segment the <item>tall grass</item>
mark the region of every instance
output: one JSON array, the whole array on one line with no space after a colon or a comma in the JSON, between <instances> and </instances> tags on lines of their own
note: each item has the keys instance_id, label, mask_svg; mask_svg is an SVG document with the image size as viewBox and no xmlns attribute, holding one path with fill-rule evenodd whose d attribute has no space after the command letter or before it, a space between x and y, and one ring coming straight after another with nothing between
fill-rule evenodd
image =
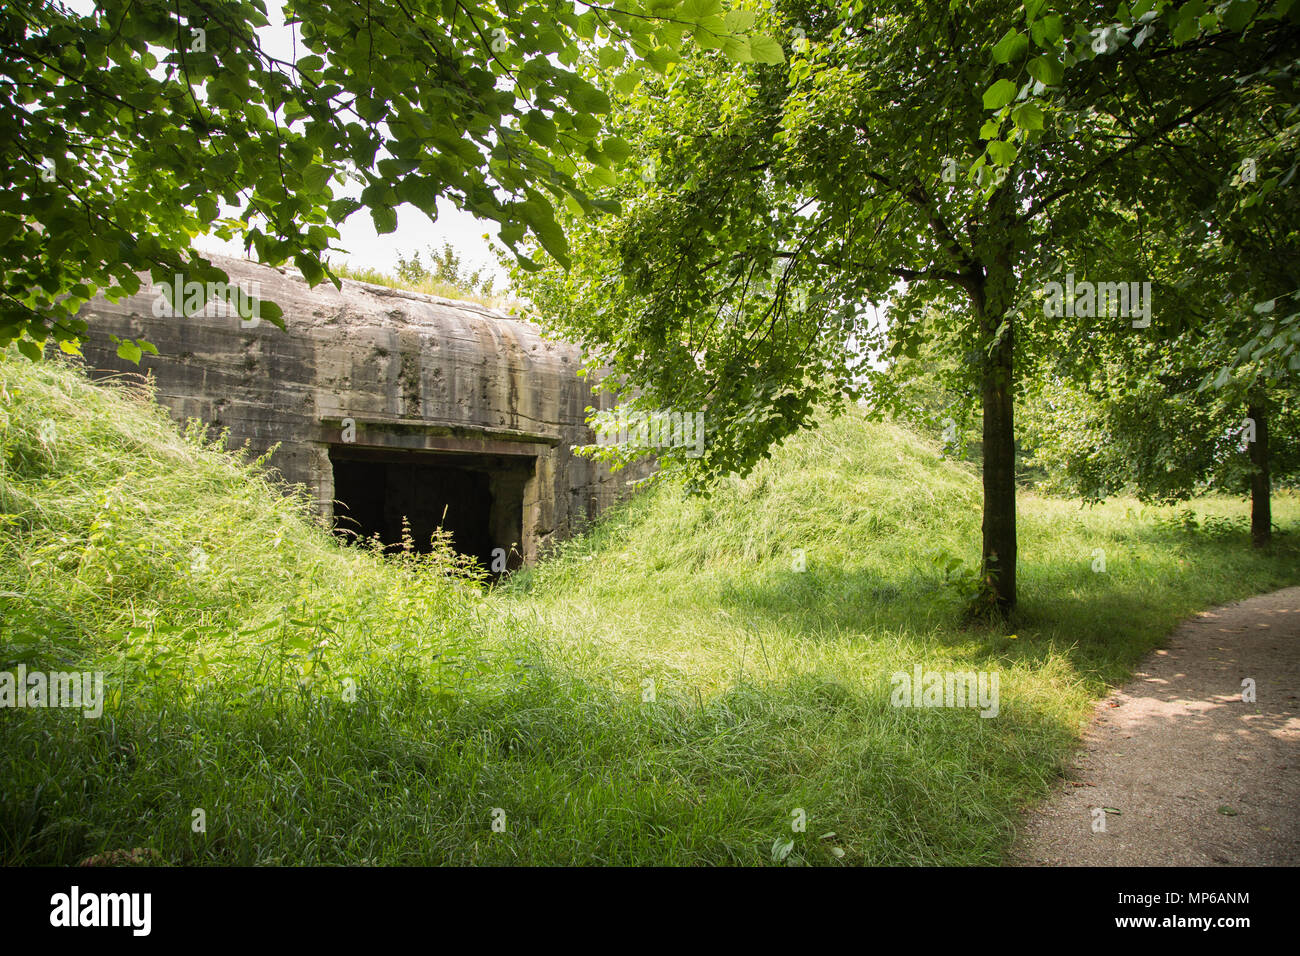
<instances>
[{"instance_id":1,"label":"tall grass","mask_svg":"<svg viewBox=\"0 0 1300 956\"><path fill-rule=\"evenodd\" d=\"M426 276L417 280L410 281L370 267L355 266L346 262L333 263L329 266L339 278L352 280L435 296L455 301L470 302L511 313L517 311L521 304L518 299L507 294L483 294L433 276Z\"/></svg>"},{"instance_id":2,"label":"tall grass","mask_svg":"<svg viewBox=\"0 0 1300 956\"><path fill-rule=\"evenodd\" d=\"M101 719L62 709L0 710L0 863L72 863L119 849L148 848L170 863L978 864L1001 860L1021 807L1044 792L1068 756L1092 701L1192 610L1297 581L1297 500L1283 496L1274 510L1286 533L1268 556L1250 550L1240 501L1197 501L1195 519L1122 501L1091 509L1027 496L1021 499L1021 613L1006 629L961 628L961 578L977 558L979 495L974 473L903 430L849 416L792 440L750 477L727 482L709 499L687 498L669 483L652 489L495 590L458 567L445 545L426 558L342 546L254 463L196 427L179 432L138 386L95 387L58 361L35 365L9 355L0 358L0 669L104 670L111 694ZM890 674L919 663L929 669L998 671L1000 715L987 720L971 709L901 709L890 706ZM1096 549L1105 550L1106 572L1092 571Z\"/></svg>"}]
</instances>

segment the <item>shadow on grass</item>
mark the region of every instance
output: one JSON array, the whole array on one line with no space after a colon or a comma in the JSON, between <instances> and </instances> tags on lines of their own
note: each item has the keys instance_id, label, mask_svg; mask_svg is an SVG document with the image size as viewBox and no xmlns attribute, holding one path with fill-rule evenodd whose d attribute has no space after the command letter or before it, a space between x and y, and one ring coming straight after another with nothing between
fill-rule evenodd
<instances>
[{"instance_id":1,"label":"shadow on grass","mask_svg":"<svg viewBox=\"0 0 1300 956\"><path fill-rule=\"evenodd\" d=\"M1231 544L1217 537L1158 529L1134 532L1108 574L1094 572L1088 560L1021 563L1019 607L1005 623L989 625L963 624L961 591L945 583L940 573L906 572L891 576L873 568L812 568L800 573L777 568L764 575L750 575L742 584L731 578L715 591L719 601L756 629L789 629L809 640L832 640L905 630L978 666L1000 661L1039 664L1057 653L1067 656L1075 673L1099 694L1104 686L1124 680L1145 654L1162 643L1179 621L1202 609L1300 582L1300 549L1291 535L1281 538L1268 553L1253 551L1247 538Z\"/></svg>"},{"instance_id":2,"label":"shadow on grass","mask_svg":"<svg viewBox=\"0 0 1300 956\"><path fill-rule=\"evenodd\" d=\"M94 855L144 847L172 864L772 864L774 843L793 841L784 862L811 864L965 865L997 863L1024 795L1041 791L1070 735L1060 722L1021 703L988 720L971 710L910 710L891 707L887 683L857 692L836 681L805 674L771 686L740 685L702 705L687 695L643 703L541 668L521 672L517 680L447 700L408 683L401 690L365 692L352 704L321 698L287 704L227 692L148 709L128 708L94 722L51 711L28 712L0 727L3 781L0 785L0 856L6 864L74 864ZM203 810L204 830L193 828L196 810Z\"/></svg>"}]
</instances>

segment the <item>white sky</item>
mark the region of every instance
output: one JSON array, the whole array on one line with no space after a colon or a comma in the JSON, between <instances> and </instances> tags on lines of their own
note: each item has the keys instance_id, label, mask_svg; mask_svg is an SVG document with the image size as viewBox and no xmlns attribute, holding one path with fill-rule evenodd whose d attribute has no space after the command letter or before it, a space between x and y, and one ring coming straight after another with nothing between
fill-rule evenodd
<instances>
[{"instance_id":1,"label":"white sky","mask_svg":"<svg viewBox=\"0 0 1300 956\"><path fill-rule=\"evenodd\" d=\"M407 256L418 250L427 263L426 247L450 241L470 267L485 266L484 275L496 275L498 291L505 287L506 277L483 234L496 237L498 229L496 222L480 220L460 210L451 201L439 199L437 223L409 204L398 206L398 229L383 236L377 234L368 211L362 208L337 227L342 237L333 243L347 252L332 254L332 259L393 274L399 251ZM265 0L270 25L257 31L263 46L269 53L287 61L294 60L293 30L284 24L282 3L278 0ZM201 236L194 241L195 248L236 256L245 255L242 244L236 241L224 242L212 236ZM65 6L85 16L97 7L93 0L64 0ZM350 182L346 188L331 182L336 197L344 195L359 197L361 187ZM230 215L237 211L222 203L221 216ZM307 52L299 41L298 53L305 56Z\"/></svg>"}]
</instances>

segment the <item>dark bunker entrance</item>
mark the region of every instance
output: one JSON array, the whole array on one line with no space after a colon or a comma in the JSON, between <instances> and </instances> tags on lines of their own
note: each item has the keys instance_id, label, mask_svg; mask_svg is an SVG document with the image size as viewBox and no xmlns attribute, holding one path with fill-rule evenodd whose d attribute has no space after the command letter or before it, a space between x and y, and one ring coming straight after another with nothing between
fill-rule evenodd
<instances>
[{"instance_id":1,"label":"dark bunker entrance","mask_svg":"<svg viewBox=\"0 0 1300 956\"><path fill-rule=\"evenodd\" d=\"M521 564L524 489L534 470L535 459L529 456L447 453L344 446L331 446L330 458L334 474L335 532L348 539L379 537L387 551L400 548L405 518L417 553L430 553L432 532L440 526L451 533L454 550L476 558L487 571L500 571L503 554L507 571Z\"/></svg>"}]
</instances>

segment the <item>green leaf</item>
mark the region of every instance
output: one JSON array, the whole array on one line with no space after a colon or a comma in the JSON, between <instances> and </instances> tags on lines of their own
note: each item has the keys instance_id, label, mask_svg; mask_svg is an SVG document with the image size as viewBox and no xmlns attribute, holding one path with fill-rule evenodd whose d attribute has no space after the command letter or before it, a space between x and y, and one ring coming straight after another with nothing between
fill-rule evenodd
<instances>
[{"instance_id":1,"label":"green leaf","mask_svg":"<svg viewBox=\"0 0 1300 956\"><path fill-rule=\"evenodd\" d=\"M1055 47L1055 41L1059 39L1063 32L1063 21L1060 15L1050 15L1041 19L1034 21L1031 27L1031 35L1035 43L1042 48L1051 49Z\"/></svg>"},{"instance_id":2,"label":"green leaf","mask_svg":"<svg viewBox=\"0 0 1300 956\"><path fill-rule=\"evenodd\" d=\"M601 145L601 149L614 163L622 163L632 154L632 148L626 141L616 136L604 138Z\"/></svg>"},{"instance_id":3,"label":"green leaf","mask_svg":"<svg viewBox=\"0 0 1300 956\"><path fill-rule=\"evenodd\" d=\"M756 61L763 64L776 65L783 63L785 59L783 50L778 42L769 36L762 34L754 34L749 37L749 45L751 53Z\"/></svg>"},{"instance_id":4,"label":"green leaf","mask_svg":"<svg viewBox=\"0 0 1300 956\"><path fill-rule=\"evenodd\" d=\"M1044 126L1044 115L1042 109L1033 103L1024 103L1012 110L1012 119L1019 128L1029 130L1042 130Z\"/></svg>"},{"instance_id":5,"label":"green leaf","mask_svg":"<svg viewBox=\"0 0 1300 956\"><path fill-rule=\"evenodd\" d=\"M603 92L585 81L579 79L575 81L567 96L569 103L578 111L595 114L608 113L611 105L607 95Z\"/></svg>"},{"instance_id":6,"label":"green leaf","mask_svg":"<svg viewBox=\"0 0 1300 956\"><path fill-rule=\"evenodd\" d=\"M324 270L317 257L302 253L294 257L295 266L302 272L309 285L314 286L324 278Z\"/></svg>"},{"instance_id":7,"label":"green leaf","mask_svg":"<svg viewBox=\"0 0 1300 956\"><path fill-rule=\"evenodd\" d=\"M657 47L648 51L645 56L645 62L656 72L662 75L666 73L669 64L680 59L679 55L674 51L665 47Z\"/></svg>"},{"instance_id":8,"label":"green leaf","mask_svg":"<svg viewBox=\"0 0 1300 956\"><path fill-rule=\"evenodd\" d=\"M321 165L312 165L303 170L302 174L305 187L312 192L320 192L328 183L332 172L329 167Z\"/></svg>"},{"instance_id":9,"label":"green leaf","mask_svg":"<svg viewBox=\"0 0 1300 956\"><path fill-rule=\"evenodd\" d=\"M696 44L702 49L721 49L724 41L727 37L723 20L721 16L712 16L700 21L699 25L693 34Z\"/></svg>"},{"instance_id":10,"label":"green leaf","mask_svg":"<svg viewBox=\"0 0 1300 956\"><path fill-rule=\"evenodd\" d=\"M142 354L142 350L130 341L123 341L117 347L116 354L121 358L134 364L138 364Z\"/></svg>"},{"instance_id":11,"label":"green leaf","mask_svg":"<svg viewBox=\"0 0 1300 956\"><path fill-rule=\"evenodd\" d=\"M538 52L545 54L558 54L565 48L566 42L563 36L553 27L544 27L538 33L535 42L535 47Z\"/></svg>"},{"instance_id":12,"label":"green leaf","mask_svg":"<svg viewBox=\"0 0 1300 956\"><path fill-rule=\"evenodd\" d=\"M1005 78L997 81L983 93L983 104L985 109L999 109L1011 102L1018 90L1017 84Z\"/></svg>"},{"instance_id":13,"label":"green leaf","mask_svg":"<svg viewBox=\"0 0 1300 956\"><path fill-rule=\"evenodd\" d=\"M1049 54L1045 54L1034 58L1027 65L1028 71L1032 77L1047 86L1057 85L1062 81L1064 74L1064 67L1056 56Z\"/></svg>"},{"instance_id":14,"label":"green leaf","mask_svg":"<svg viewBox=\"0 0 1300 956\"><path fill-rule=\"evenodd\" d=\"M520 126L526 134L536 142L547 147L555 146L557 134L556 124L549 118L539 111L534 110L527 114Z\"/></svg>"},{"instance_id":15,"label":"green leaf","mask_svg":"<svg viewBox=\"0 0 1300 956\"><path fill-rule=\"evenodd\" d=\"M1229 29L1236 32L1242 32L1254 17L1258 9L1258 3L1254 0L1233 0L1224 14L1222 20L1224 25Z\"/></svg>"},{"instance_id":16,"label":"green leaf","mask_svg":"<svg viewBox=\"0 0 1300 956\"><path fill-rule=\"evenodd\" d=\"M640 83L640 78L635 72L625 72L616 76L614 80L614 86L617 92L627 95L633 92Z\"/></svg>"},{"instance_id":17,"label":"green leaf","mask_svg":"<svg viewBox=\"0 0 1300 956\"><path fill-rule=\"evenodd\" d=\"M392 206L375 206L371 208L372 219L377 233L381 235L394 232L397 227L397 212Z\"/></svg>"},{"instance_id":18,"label":"green leaf","mask_svg":"<svg viewBox=\"0 0 1300 956\"><path fill-rule=\"evenodd\" d=\"M1011 28L993 48L992 55L994 62L1001 64L1010 63L1020 58L1028 50L1029 42L1024 34Z\"/></svg>"},{"instance_id":19,"label":"green leaf","mask_svg":"<svg viewBox=\"0 0 1300 956\"><path fill-rule=\"evenodd\" d=\"M731 61L739 63L754 62L754 57L748 40L742 37L725 37L722 44L722 51Z\"/></svg>"},{"instance_id":20,"label":"green leaf","mask_svg":"<svg viewBox=\"0 0 1300 956\"><path fill-rule=\"evenodd\" d=\"M374 98L367 96L357 96L355 103L355 108L358 115L368 122L376 122L383 118L387 111L387 102L381 98Z\"/></svg>"},{"instance_id":21,"label":"green leaf","mask_svg":"<svg viewBox=\"0 0 1300 956\"><path fill-rule=\"evenodd\" d=\"M1018 152L1014 145L1001 140L994 140L988 144L987 150L994 163L1002 167L1008 167L1014 162Z\"/></svg>"},{"instance_id":22,"label":"green leaf","mask_svg":"<svg viewBox=\"0 0 1300 956\"><path fill-rule=\"evenodd\" d=\"M526 222L545 250L562 266L567 269L569 265L568 252L568 241L555 219L550 206L542 198L533 198L518 207L521 218Z\"/></svg>"},{"instance_id":23,"label":"green leaf","mask_svg":"<svg viewBox=\"0 0 1300 956\"><path fill-rule=\"evenodd\" d=\"M1180 8L1173 30L1174 43L1181 44L1189 40L1201 30L1199 19L1206 8L1202 0L1190 0Z\"/></svg>"},{"instance_id":24,"label":"green leaf","mask_svg":"<svg viewBox=\"0 0 1300 956\"><path fill-rule=\"evenodd\" d=\"M679 18L698 23L707 18L714 16L721 16L723 9L721 0L684 0L678 8Z\"/></svg>"},{"instance_id":25,"label":"green leaf","mask_svg":"<svg viewBox=\"0 0 1300 956\"><path fill-rule=\"evenodd\" d=\"M363 207L363 203L350 197L346 197L330 202L326 208L328 217L334 222L342 222L349 216Z\"/></svg>"},{"instance_id":26,"label":"green leaf","mask_svg":"<svg viewBox=\"0 0 1300 956\"><path fill-rule=\"evenodd\" d=\"M613 172L603 166L597 165L592 167L588 174L589 179L601 186L612 187L618 185L618 179Z\"/></svg>"},{"instance_id":27,"label":"green leaf","mask_svg":"<svg viewBox=\"0 0 1300 956\"><path fill-rule=\"evenodd\" d=\"M606 44L600 48L598 55L598 64L602 70L610 70L621 67L625 60L625 56L624 51L620 48L610 44Z\"/></svg>"},{"instance_id":28,"label":"green leaf","mask_svg":"<svg viewBox=\"0 0 1300 956\"><path fill-rule=\"evenodd\" d=\"M274 302L260 298L258 305L260 317L280 327L284 327L283 316L283 310Z\"/></svg>"},{"instance_id":29,"label":"green leaf","mask_svg":"<svg viewBox=\"0 0 1300 956\"><path fill-rule=\"evenodd\" d=\"M750 30L755 22L756 15L753 11L734 9L726 13L724 19L725 26L727 30L738 33Z\"/></svg>"}]
</instances>

